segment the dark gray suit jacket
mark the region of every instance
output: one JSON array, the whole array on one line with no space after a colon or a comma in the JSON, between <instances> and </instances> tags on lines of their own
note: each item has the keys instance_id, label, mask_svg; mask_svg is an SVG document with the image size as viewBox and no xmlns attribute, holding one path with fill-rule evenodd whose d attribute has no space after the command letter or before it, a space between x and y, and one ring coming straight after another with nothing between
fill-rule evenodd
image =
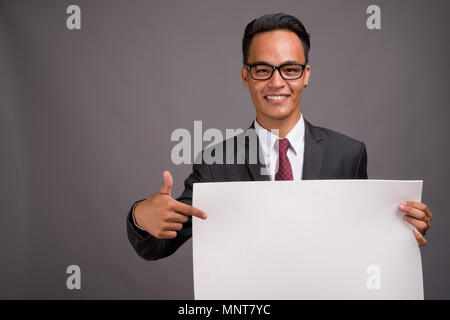
<instances>
[{"instance_id":1,"label":"dark gray suit jacket","mask_svg":"<svg viewBox=\"0 0 450 320\"><path fill-rule=\"evenodd\" d=\"M367 179L367 153L364 143L329 129L313 126L305 118L305 143L302 179L306 180L317 179ZM192 192L194 183L209 182L242 181L259 181L270 180L269 176L261 174L260 168L265 164L249 160L249 144L250 138L246 139L244 134L256 136L253 123L245 133L231 138L220 143L209 150L214 155L218 145L222 145L223 150L224 164L208 164L204 162L193 165L193 171L184 182L185 188L182 194L177 200L192 206ZM174 239L158 239L136 227L133 222L132 208L127 215L127 232L129 241L140 256L147 260L154 260L169 256L173 253L186 241L192 236L191 216ZM225 164L226 147L230 148L232 139L233 145L234 164ZM237 162L239 157L245 158L245 163ZM240 150L245 150L245 155L239 154ZM242 149L238 147L241 143L245 144ZM261 152L258 145L257 151Z\"/></svg>"}]
</instances>

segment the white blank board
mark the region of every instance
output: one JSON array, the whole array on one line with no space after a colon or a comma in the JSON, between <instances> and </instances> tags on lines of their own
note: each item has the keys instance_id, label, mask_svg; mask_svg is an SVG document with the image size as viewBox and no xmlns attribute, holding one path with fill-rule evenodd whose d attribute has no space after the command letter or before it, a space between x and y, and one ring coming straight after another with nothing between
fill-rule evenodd
<instances>
[{"instance_id":1,"label":"white blank board","mask_svg":"<svg viewBox=\"0 0 450 320\"><path fill-rule=\"evenodd\" d=\"M423 299L423 283L420 251L410 225L402 219L403 213L396 207L401 200L421 201L422 181L362 180L307 180L303 181L269 181L202 183L194 184L193 205L205 211L209 215L205 221L193 217L193 262L195 299Z\"/></svg>"}]
</instances>

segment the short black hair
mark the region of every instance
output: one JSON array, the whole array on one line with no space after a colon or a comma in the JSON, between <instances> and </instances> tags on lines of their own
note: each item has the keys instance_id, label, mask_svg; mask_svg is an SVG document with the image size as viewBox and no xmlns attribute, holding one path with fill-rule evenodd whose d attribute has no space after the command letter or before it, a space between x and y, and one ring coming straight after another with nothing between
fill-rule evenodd
<instances>
[{"instance_id":1,"label":"short black hair","mask_svg":"<svg viewBox=\"0 0 450 320\"><path fill-rule=\"evenodd\" d=\"M309 59L310 41L310 36L309 34L300 20L293 16L282 13L275 13L273 14L268 14L260 17L253 20L246 26L242 42L243 60L244 65L248 63L249 48L252 40L255 34L279 29L283 29L291 31L297 34L303 44L305 57L305 64L308 64Z\"/></svg>"}]
</instances>

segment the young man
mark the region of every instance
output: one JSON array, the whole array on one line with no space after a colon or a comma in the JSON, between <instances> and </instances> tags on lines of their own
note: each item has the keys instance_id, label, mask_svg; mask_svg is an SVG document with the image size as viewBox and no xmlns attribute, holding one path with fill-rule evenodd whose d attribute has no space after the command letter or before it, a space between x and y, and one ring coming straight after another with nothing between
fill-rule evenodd
<instances>
[{"instance_id":1,"label":"young man","mask_svg":"<svg viewBox=\"0 0 450 320\"><path fill-rule=\"evenodd\" d=\"M206 213L199 209L192 207L192 191L193 183L202 182L319 179L367 179L367 155L364 143L328 129L313 126L302 116L300 106L303 89L307 87L311 71L308 61L310 38L302 23L295 17L280 13L266 15L254 20L247 25L242 43L244 65L241 72L244 87L249 90L256 112L256 119L245 133L229 139L213 147L209 152L213 154L220 148L224 151L224 161L210 164L204 162L193 165L193 171L185 181L185 190L177 200L173 199L171 193L173 182L171 174L167 171L163 172L164 182L160 189L148 199L137 201L130 210L127 219L128 238L139 255L145 259L154 260L171 255L187 240L192 236L192 216L206 220ZM427 244L424 236L430 225L432 215L426 204L410 201L399 203L398 208L406 213L405 220L415 227L414 234L420 246ZM252 141L256 141L257 159L264 159L256 163L251 161ZM234 163L229 165L225 158L227 148L233 157ZM260 173L262 168L267 169L267 174ZM278 130L278 137L271 130ZM244 155L240 154L239 147L244 151ZM241 156L245 163L239 162ZM256 135L256 139L249 138Z\"/></svg>"}]
</instances>

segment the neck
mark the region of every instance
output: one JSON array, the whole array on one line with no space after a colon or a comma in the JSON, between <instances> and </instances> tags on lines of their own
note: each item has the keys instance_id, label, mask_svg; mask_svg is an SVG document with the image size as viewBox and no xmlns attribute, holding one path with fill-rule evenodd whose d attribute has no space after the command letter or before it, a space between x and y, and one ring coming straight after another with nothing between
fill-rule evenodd
<instances>
[{"instance_id":1,"label":"neck","mask_svg":"<svg viewBox=\"0 0 450 320\"><path fill-rule=\"evenodd\" d=\"M283 139L293 128L297 123L301 116L300 109L298 109L298 112L291 116L283 119L269 119L265 117L258 115L256 117L257 122L268 131L274 130L278 130L278 136Z\"/></svg>"}]
</instances>

